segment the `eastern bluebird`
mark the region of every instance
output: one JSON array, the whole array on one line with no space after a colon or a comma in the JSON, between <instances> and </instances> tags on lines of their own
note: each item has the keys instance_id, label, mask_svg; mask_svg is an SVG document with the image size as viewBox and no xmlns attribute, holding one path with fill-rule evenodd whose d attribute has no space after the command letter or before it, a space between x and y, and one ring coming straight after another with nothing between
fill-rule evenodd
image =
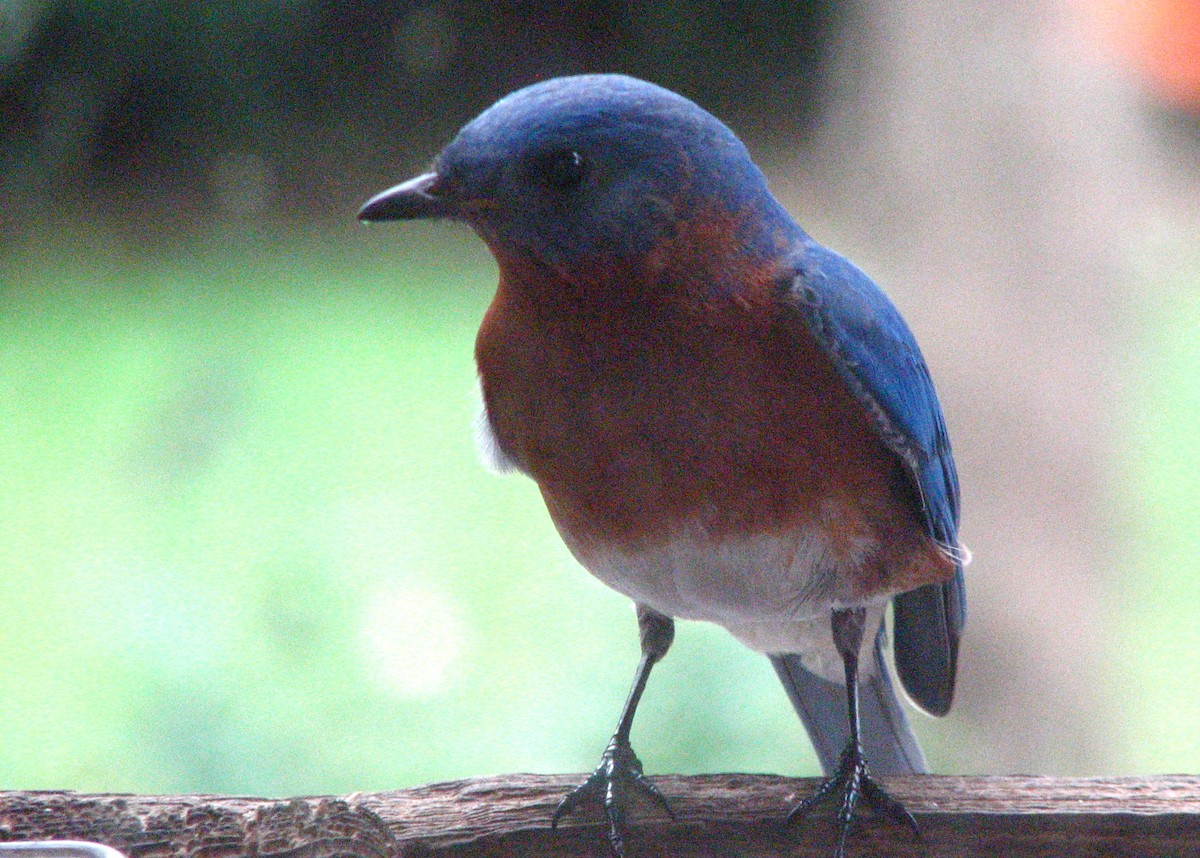
<instances>
[{"instance_id":1,"label":"eastern bluebird","mask_svg":"<svg viewBox=\"0 0 1200 858\"><path fill-rule=\"evenodd\" d=\"M508 95L463 128L426 173L371 198L358 214L363 221L444 218L466 221L486 242L499 266L499 285L476 338L476 356L483 397L482 448L498 469L520 471L535 480L561 536L584 568L636 602L643 656L615 732L595 773L559 804L552 823L586 799L604 801L613 852L624 854L624 794L641 790L669 808L630 747L630 726L649 673L672 643L675 617L718 622L749 647L768 655L814 742L828 780L788 818L794 820L830 794L841 799L835 855L841 856L859 799L919 832L912 817L871 776L928 770L888 676L883 615L892 602L895 670L912 701L935 716L950 708L965 607L956 473L943 417L925 362L906 324L884 293L852 263L811 239L776 201L742 143L723 123L687 99L654 85L619 75L584 75L549 80Z\"/></svg>"}]
</instances>

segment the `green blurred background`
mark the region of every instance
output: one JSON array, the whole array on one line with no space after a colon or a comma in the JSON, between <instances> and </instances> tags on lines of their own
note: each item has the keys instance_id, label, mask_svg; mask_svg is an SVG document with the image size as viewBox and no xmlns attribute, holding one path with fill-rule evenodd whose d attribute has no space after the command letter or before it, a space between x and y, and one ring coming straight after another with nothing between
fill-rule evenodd
<instances>
[{"instance_id":1,"label":"green blurred background","mask_svg":"<svg viewBox=\"0 0 1200 858\"><path fill-rule=\"evenodd\" d=\"M915 716L937 770L1105 773L1199 770L1200 460L1200 200L1196 95L1186 53L1164 73L1162 33L1101 3L1032 3L1022 9L920 2L479 4L467 2L0 0L0 788L290 794L384 789L488 772L590 770L608 738L638 654L631 606L581 571L558 540L531 482L490 476L475 462L473 336L494 284L494 264L467 229L447 224L364 229L352 217L368 195L421 169L458 126L510 89L555 74L608 69L638 74L682 91L724 117L750 144L780 195L812 233L857 258L897 299L925 347L946 406L964 483L971 611L958 707L941 723ZM767 663L713 627L685 624L650 686L633 737L649 772L734 770L813 774L817 763Z\"/></svg>"}]
</instances>

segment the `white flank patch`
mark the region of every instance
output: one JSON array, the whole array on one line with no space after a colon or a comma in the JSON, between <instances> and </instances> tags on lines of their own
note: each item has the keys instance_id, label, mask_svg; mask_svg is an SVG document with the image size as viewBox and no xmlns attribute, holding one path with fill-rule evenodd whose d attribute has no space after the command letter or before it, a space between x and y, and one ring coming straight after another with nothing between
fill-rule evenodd
<instances>
[{"instance_id":1,"label":"white flank patch","mask_svg":"<svg viewBox=\"0 0 1200 858\"><path fill-rule=\"evenodd\" d=\"M494 432L480 388L479 393L479 408L475 423L475 444L478 457L486 468L496 474L504 474L516 472L523 472L516 462L505 454L501 448Z\"/></svg>"}]
</instances>

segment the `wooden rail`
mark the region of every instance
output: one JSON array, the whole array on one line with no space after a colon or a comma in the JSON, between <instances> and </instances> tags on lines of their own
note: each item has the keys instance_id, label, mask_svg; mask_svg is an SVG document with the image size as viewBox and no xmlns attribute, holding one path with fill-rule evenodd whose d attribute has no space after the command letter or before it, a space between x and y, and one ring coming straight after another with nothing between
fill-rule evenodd
<instances>
[{"instance_id":1,"label":"wooden rail","mask_svg":"<svg viewBox=\"0 0 1200 858\"><path fill-rule=\"evenodd\" d=\"M552 831L547 824L555 803L581 776L508 775L449 782L396 791L281 800L213 795L148 796L62 792L0 792L0 841L32 839L88 839L114 846L133 858L396 858L414 856L588 856L608 858L598 809L581 810ZM1200 776L1169 776L1073 779L1014 776L965 777L923 776L885 779L890 789L918 817L926 842L916 843L909 832L878 819L863 819L852 835L850 855L934 858L1000 856L1080 856L1146 858L1200 856ZM669 856L828 857L832 841L832 809L787 828L782 821L789 808L814 788L816 781L759 775L655 776L678 816L674 822L648 803L632 809L628 848L630 858L665 858Z\"/></svg>"}]
</instances>

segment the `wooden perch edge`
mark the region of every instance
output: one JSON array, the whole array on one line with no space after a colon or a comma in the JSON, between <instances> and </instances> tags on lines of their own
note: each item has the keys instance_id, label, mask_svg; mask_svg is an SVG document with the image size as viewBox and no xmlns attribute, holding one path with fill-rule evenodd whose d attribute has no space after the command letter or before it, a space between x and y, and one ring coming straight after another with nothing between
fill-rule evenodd
<instances>
[{"instance_id":1,"label":"wooden perch edge","mask_svg":"<svg viewBox=\"0 0 1200 858\"><path fill-rule=\"evenodd\" d=\"M118 848L132 858L409 858L431 856L609 856L599 808L582 809L552 832L548 823L555 804L582 776L511 775L464 780L395 791L283 800L210 795L148 796L43 792L0 792L0 840L90 839ZM1015 776L964 777L916 776L884 779L889 788L917 816L926 838L923 845L913 842L910 833L878 818L861 821L852 835L850 854L932 858L944 856L1200 856L1200 777L1176 776L1071 779ZM665 858L669 856L830 856L835 810L826 806L790 828L782 823L788 809L814 789L818 781L759 775L710 775L653 777L672 804L678 819L673 821L647 803L630 811L629 858Z\"/></svg>"}]
</instances>

